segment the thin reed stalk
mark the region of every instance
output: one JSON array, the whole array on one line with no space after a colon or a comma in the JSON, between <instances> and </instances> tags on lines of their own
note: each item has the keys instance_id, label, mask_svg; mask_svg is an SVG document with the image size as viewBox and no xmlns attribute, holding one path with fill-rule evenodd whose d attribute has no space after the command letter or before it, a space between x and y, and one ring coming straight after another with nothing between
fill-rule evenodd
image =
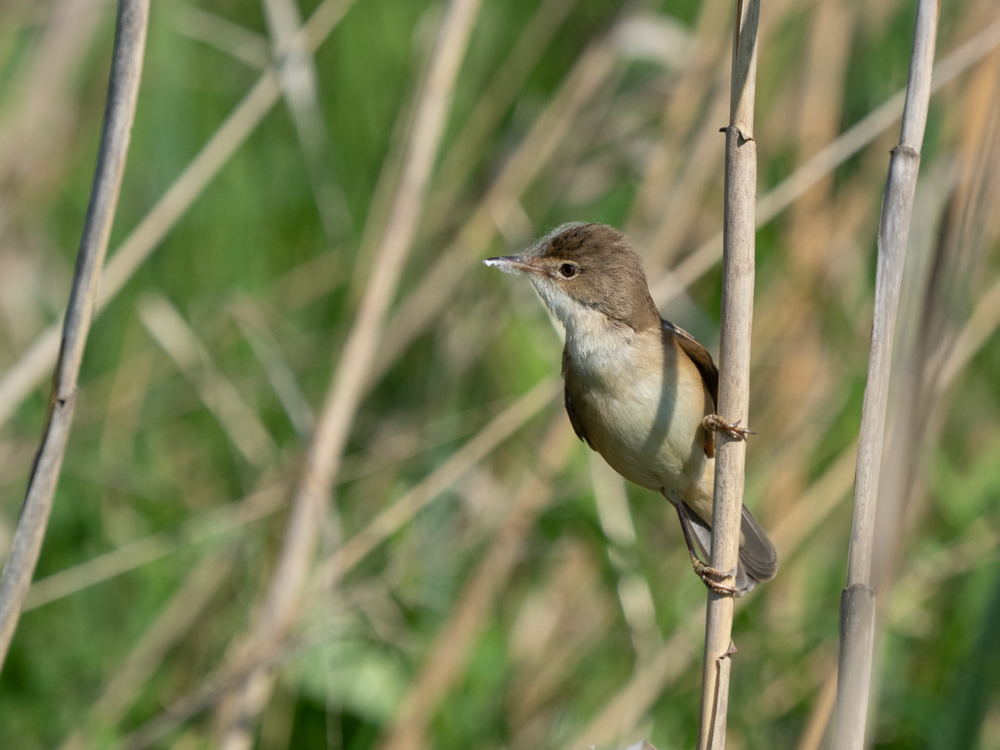
<instances>
[{"instance_id":1,"label":"thin reed stalk","mask_svg":"<svg viewBox=\"0 0 1000 750\"><path fill-rule=\"evenodd\" d=\"M872 665L875 625L875 593L870 583L874 541L877 496L894 332L903 268L929 102L939 7L938 0L919 0L899 145L892 152L880 219L872 341L860 429L847 580L841 599L839 670L833 746L836 750L862 750L864 743Z\"/></svg>"},{"instance_id":2,"label":"thin reed stalk","mask_svg":"<svg viewBox=\"0 0 1000 750\"><path fill-rule=\"evenodd\" d=\"M757 161L753 131L760 0L737 0L734 34L732 89L729 126L726 130L726 168L719 396L717 411L727 421L747 424L749 409L749 377L755 265L755 213ZM731 662L730 658L734 597L709 590L708 597L698 750L720 750L724 747ZM718 570L735 572L737 568L744 480L746 443L719 433L716 457L712 525L711 565Z\"/></svg>"},{"instance_id":3,"label":"thin reed stalk","mask_svg":"<svg viewBox=\"0 0 1000 750\"><path fill-rule=\"evenodd\" d=\"M116 32L106 105L97 162L66 315L46 423L27 489L8 559L0 579L0 670L6 658L40 553L72 424L77 392L77 382L94 310L103 263L110 237L126 161L141 75L149 11L149 0L120 0L117 13Z\"/></svg>"}]
</instances>

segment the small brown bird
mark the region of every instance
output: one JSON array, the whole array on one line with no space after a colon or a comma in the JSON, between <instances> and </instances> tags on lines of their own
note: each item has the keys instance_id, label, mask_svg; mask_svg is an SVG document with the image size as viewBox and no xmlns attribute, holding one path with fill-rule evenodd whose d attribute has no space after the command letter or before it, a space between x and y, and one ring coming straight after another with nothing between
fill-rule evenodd
<instances>
[{"instance_id":1,"label":"small brown bird","mask_svg":"<svg viewBox=\"0 0 1000 750\"><path fill-rule=\"evenodd\" d=\"M688 333L661 318L649 292L641 261L623 234L605 224L565 224L537 242L525 255L491 258L483 262L509 273L526 275L552 313L565 326L566 338L562 359L566 410L576 434L627 480L661 493L676 508L694 569L710 589L741 596L777 574L777 557L774 547L747 508L743 506L739 558L734 588L720 582L733 574L713 569L699 558L695 545L706 557L711 546L714 477L715 431L722 431L743 440L748 431L715 415L719 373L708 351Z\"/></svg>"}]
</instances>

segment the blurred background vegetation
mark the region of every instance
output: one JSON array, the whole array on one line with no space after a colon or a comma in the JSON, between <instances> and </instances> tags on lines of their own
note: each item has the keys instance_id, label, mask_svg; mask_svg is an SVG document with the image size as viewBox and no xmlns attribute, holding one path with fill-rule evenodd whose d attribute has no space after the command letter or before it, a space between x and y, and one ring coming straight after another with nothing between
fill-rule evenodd
<instances>
[{"instance_id":1,"label":"blurred background vegetation","mask_svg":"<svg viewBox=\"0 0 1000 750\"><path fill-rule=\"evenodd\" d=\"M516 250L563 221L605 221L629 232L668 317L715 347L720 290L714 238L720 228L732 9L724 0L483 0L456 86L421 225L338 477L320 553L326 558L404 496L427 505L382 536L372 552L312 588L293 638L271 661L276 677L250 733L257 748L498 749L621 747L645 737L662 750L695 744L705 587L691 574L673 510L656 495L624 483L573 437L551 380L559 371L560 338L530 290L480 266L477 259ZM214 747L226 717L226 669L255 620L281 548L287 506L314 423L373 262L444 6L423 0L356 0L315 55L315 70L248 129L167 235L95 322L85 359L74 429L33 590L0 680L0 748ZM877 566L881 622L870 737L877 748L1000 748L1000 363L996 236L1000 194L1000 54L987 51L933 98L906 270L883 471ZM883 183L899 125L894 123L759 229L748 504L776 540L783 565L778 577L739 604L728 748L821 748L835 686L839 593L844 583L854 456L870 337L876 233ZM115 21L111 0L7 0L0 9L0 540L5 556L45 414L48 382L38 378L12 398L11 372L65 307L99 136ZM756 128L761 202L802 164L905 86L916 3L897 0L767 0L762 11ZM154 2L137 117L110 254L126 239L256 83L296 0ZM937 51L939 60L1000 18L996 0L944 3Z\"/></svg>"}]
</instances>

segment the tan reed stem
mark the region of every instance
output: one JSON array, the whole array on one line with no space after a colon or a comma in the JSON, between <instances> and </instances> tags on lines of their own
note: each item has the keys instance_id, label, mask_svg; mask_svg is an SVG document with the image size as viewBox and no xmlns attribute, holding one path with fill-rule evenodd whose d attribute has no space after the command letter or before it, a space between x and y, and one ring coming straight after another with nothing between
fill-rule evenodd
<instances>
[{"instance_id":1,"label":"tan reed stem","mask_svg":"<svg viewBox=\"0 0 1000 750\"><path fill-rule=\"evenodd\" d=\"M833 747L837 750L863 750L872 666L875 624L875 594L870 580L875 528L876 506L894 332L906 248L929 102L939 7L938 0L919 0L916 25L899 145L892 152L880 219L872 341L860 429L847 580L841 599L839 668Z\"/></svg>"},{"instance_id":2,"label":"tan reed stem","mask_svg":"<svg viewBox=\"0 0 1000 750\"><path fill-rule=\"evenodd\" d=\"M150 0L119 0L114 48L103 126L91 194L81 239L54 378L47 419L13 540L10 554L0 579L0 669L5 661L39 556L56 489L73 419L79 373L93 314L104 259L109 241L125 166L141 75Z\"/></svg>"},{"instance_id":3,"label":"tan reed stem","mask_svg":"<svg viewBox=\"0 0 1000 750\"><path fill-rule=\"evenodd\" d=\"M717 410L726 421L747 424L749 404L749 379L755 261L756 146L753 135L758 30L760 0L737 0L735 20L730 124L726 131L726 168L719 396ZM735 598L709 590L708 597L698 750L720 750L724 748L729 686L731 634ZM711 566L735 573L737 567L744 479L746 443L719 433L716 458L712 526ZM731 585L734 575L725 581Z\"/></svg>"}]
</instances>

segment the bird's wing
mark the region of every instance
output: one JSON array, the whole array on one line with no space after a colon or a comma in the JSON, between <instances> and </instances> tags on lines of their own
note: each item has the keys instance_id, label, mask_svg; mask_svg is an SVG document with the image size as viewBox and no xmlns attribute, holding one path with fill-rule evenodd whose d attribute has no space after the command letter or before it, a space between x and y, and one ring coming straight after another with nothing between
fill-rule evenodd
<instances>
[{"instance_id":1,"label":"bird's wing","mask_svg":"<svg viewBox=\"0 0 1000 750\"><path fill-rule=\"evenodd\" d=\"M566 381L564 385L564 401L566 411L574 431L580 440L586 442L591 449L596 450L588 437L584 425L579 415L575 410L571 395L568 380L570 376L568 351L564 348L562 360L562 375Z\"/></svg>"},{"instance_id":2,"label":"bird's wing","mask_svg":"<svg viewBox=\"0 0 1000 750\"><path fill-rule=\"evenodd\" d=\"M718 370L709 352L690 334L681 328L667 321L661 320L661 331L665 343L668 336L672 337L699 370L706 388L712 397L714 407L717 408L719 375Z\"/></svg>"},{"instance_id":3,"label":"bird's wing","mask_svg":"<svg viewBox=\"0 0 1000 750\"><path fill-rule=\"evenodd\" d=\"M569 390L565 389L564 393L565 397L565 407L572 426L576 434L581 440L586 442L591 449L596 450L586 434L583 424L575 410L572 401Z\"/></svg>"}]
</instances>

